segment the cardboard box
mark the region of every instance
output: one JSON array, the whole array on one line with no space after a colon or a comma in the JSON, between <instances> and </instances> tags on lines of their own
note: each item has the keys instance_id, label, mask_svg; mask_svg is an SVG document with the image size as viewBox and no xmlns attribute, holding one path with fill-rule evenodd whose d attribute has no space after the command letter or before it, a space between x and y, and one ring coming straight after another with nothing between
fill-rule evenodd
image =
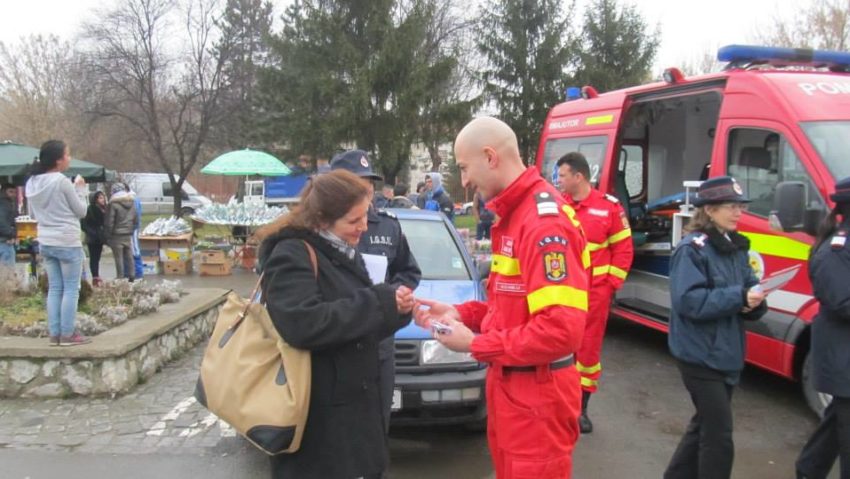
<instances>
[{"instance_id":1,"label":"cardboard box","mask_svg":"<svg viewBox=\"0 0 850 479\"><path fill-rule=\"evenodd\" d=\"M163 268L163 273L166 275L186 275L191 274L192 270L192 260L186 260L184 261L166 261L162 262Z\"/></svg>"},{"instance_id":2,"label":"cardboard box","mask_svg":"<svg viewBox=\"0 0 850 479\"><path fill-rule=\"evenodd\" d=\"M152 260L143 258L142 263L143 275L157 275L162 274L162 267L160 262L157 257Z\"/></svg>"},{"instance_id":3,"label":"cardboard box","mask_svg":"<svg viewBox=\"0 0 850 479\"><path fill-rule=\"evenodd\" d=\"M191 248L185 247L164 247L159 250L159 257L161 261L186 261L192 259L192 253Z\"/></svg>"},{"instance_id":4,"label":"cardboard box","mask_svg":"<svg viewBox=\"0 0 850 479\"><path fill-rule=\"evenodd\" d=\"M171 237L158 237L160 249L171 248L191 248L193 237L192 233L188 233L183 235Z\"/></svg>"},{"instance_id":5,"label":"cardboard box","mask_svg":"<svg viewBox=\"0 0 850 479\"><path fill-rule=\"evenodd\" d=\"M201 276L222 276L231 275L231 267L229 263L217 264L205 263L200 265L199 272Z\"/></svg>"},{"instance_id":6,"label":"cardboard box","mask_svg":"<svg viewBox=\"0 0 850 479\"><path fill-rule=\"evenodd\" d=\"M202 264L213 264L217 265L224 264L229 264L230 262L225 251L221 250L201 250L200 253L200 260Z\"/></svg>"},{"instance_id":7,"label":"cardboard box","mask_svg":"<svg viewBox=\"0 0 850 479\"><path fill-rule=\"evenodd\" d=\"M159 240L153 239L147 239L139 238L139 244L140 254L143 258L148 257L159 257Z\"/></svg>"},{"instance_id":8,"label":"cardboard box","mask_svg":"<svg viewBox=\"0 0 850 479\"><path fill-rule=\"evenodd\" d=\"M24 240L28 238L33 238L37 237L37 222L33 221L16 221L16 231L18 240Z\"/></svg>"}]
</instances>

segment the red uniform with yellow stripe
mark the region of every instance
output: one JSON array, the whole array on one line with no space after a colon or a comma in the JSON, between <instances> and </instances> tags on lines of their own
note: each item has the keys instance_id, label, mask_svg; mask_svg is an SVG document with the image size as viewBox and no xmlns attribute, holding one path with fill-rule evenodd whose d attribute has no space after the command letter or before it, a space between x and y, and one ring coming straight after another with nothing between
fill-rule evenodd
<instances>
[{"instance_id":1,"label":"red uniform with yellow stripe","mask_svg":"<svg viewBox=\"0 0 850 479\"><path fill-rule=\"evenodd\" d=\"M629 223L623 208L615 197L603 193L595 189L591 189L589 196L578 203L566 194L566 201L574 210L586 237L591 260L591 285L589 297L589 307L583 342L577 356L577 368L582 376L581 381L583 391L596 392L602 369L600 359L603 340L613 294L623 283L631 266L634 252Z\"/></svg>"},{"instance_id":2,"label":"red uniform with yellow stripe","mask_svg":"<svg viewBox=\"0 0 850 479\"><path fill-rule=\"evenodd\" d=\"M456 306L465 324L479 334L472 342L471 352L477 360L491 364L487 374L488 437L498 479L540 478L570 478L572 451L578 436L577 419L581 410L581 392L578 373L570 361L581 343L588 302L589 257L581 229L560 194L540 177L536 170L529 168L512 184L487 204L500 218L492 227L493 260L488 285L488 302L470 302ZM524 371L517 371L515 367L526 367Z\"/></svg>"}]
</instances>

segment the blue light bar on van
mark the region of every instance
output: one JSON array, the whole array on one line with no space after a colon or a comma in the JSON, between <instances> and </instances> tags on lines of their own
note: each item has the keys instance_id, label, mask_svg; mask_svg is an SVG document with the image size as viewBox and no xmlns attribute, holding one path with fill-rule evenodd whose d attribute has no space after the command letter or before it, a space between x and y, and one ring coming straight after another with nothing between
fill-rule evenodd
<instances>
[{"instance_id":1,"label":"blue light bar on van","mask_svg":"<svg viewBox=\"0 0 850 479\"><path fill-rule=\"evenodd\" d=\"M845 68L850 65L850 53L834 51L790 48L737 45L729 45L719 49L717 57L719 61L737 63L743 62L776 65L800 65L816 67L831 67Z\"/></svg>"},{"instance_id":2,"label":"blue light bar on van","mask_svg":"<svg viewBox=\"0 0 850 479\"><path fill-rule=\"evenodd\" d=\"M569 101L578 99L582 98L581 92L581 88L577 87L570 87L566 89L566 100Z\"/></svg>"}]
</instances>

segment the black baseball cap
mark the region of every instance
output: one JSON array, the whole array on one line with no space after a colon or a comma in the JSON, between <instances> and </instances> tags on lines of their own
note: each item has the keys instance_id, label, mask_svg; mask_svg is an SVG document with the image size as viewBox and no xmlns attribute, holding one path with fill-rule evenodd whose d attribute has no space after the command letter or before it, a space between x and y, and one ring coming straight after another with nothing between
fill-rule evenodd
<instances>
[{"instance_id":1,"label":"black baseball cap","mask_svg":"<svg viewBox=\"0 0 850 479\"><path fill-rule=\"evenodd\" d=\"M835 193L831 194L830 198L837 203L843 203L850 202L850 177L837 181L835 185Z\"/></svg>"}]
</instances>

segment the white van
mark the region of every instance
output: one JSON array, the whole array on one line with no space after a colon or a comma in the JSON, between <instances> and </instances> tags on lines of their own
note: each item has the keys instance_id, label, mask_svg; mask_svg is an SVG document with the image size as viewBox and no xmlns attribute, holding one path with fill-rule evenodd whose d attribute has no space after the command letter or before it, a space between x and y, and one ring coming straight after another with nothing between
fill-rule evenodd
<instances>
[{"instance_id":1,"label":"white van","mask_svg":"<svg viewBox=\"0 0 850 479\"><path fill-rule=\"evenodd\" d=\"M173 212L173 205L174 197L168 175L164 173L123 173L121 176L127 183L141 201L143 213L169 214ZM182 187L182 204L181 215L192 215L197 208L211 204L211 200L200 194L189 182L183 182Z\"/></svg>"}]
</instances>

